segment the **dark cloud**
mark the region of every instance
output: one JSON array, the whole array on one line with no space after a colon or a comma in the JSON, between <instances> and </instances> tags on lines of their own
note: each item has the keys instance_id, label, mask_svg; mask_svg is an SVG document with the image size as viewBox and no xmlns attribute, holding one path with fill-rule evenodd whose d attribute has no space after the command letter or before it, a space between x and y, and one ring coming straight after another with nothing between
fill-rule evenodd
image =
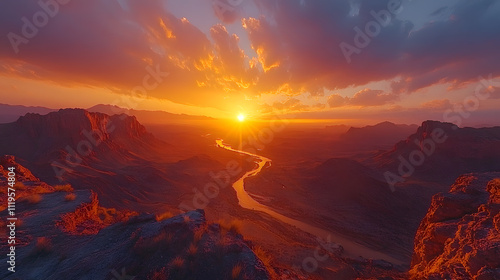
<instances>
[{"instance_id":1,"label":"dark cloud","mask_svg":"<svg viewBox=\"0 0 500 280\"><path fill-rule=\"evenodd\" d=\"M224 23L232 23L240 19L242 15L242 6L244 2L250 0L205 0L210 2L214 12L217 17Z\"/></svg>"},{"instance_id":2,"label":"dark cloud","mask_svg":"<svg viewBox=\"0 0 500 280\"><path fill-rule=\"evenodd\" d=\"M441 7L437 9L429 15L432 16L438 16L443 14L450 8L446 6L442 6L444 7Z\"/></svg>"},{"instance_id":3,"label":"dark cloud","mask_svg":"<svg viewBox=\"0 0 500 280\"><path fill-rule=\"evenodd\" d=\"M365 34L367 25L376 20L372 12L382 14L381 10L387 10L388 0L359 0L359 12L352 16L351 6L348 1L330 1L326 0L306 1L304 6L300 1L268 0L256 0L261 8L274 16L243 20L255 50L257 50L266 72L261 79L262 90L270 90L274 85L268 81L274 81L275 89L285 82L298 92L305 91L312 83L316 89L318 84L330 90L362 85L375 81L400 78L395 92L412 92L439 83L451 83L464 84L477 81L479 76L492 73L495 77L500 75L500 53L496 50L500 49L500 16L500 2L492 0L469 1L461 0L452 9L452 15L449 19L432 22L417 30L410 22L402 21L392 14L390 24L381 28L379 34L370 40L365 48L356 47L354 28L359 27ZM347 62L339 46L343 42L355 47L360 51L350 56L351 64Z\"/></svg>"}]
</instances>

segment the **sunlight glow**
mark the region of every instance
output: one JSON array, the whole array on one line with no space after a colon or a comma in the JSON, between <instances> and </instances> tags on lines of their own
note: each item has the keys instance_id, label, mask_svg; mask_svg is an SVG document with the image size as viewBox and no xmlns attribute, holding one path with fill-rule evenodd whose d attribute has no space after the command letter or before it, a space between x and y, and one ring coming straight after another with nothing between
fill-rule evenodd
<instances>
[{"instance_id":1,"label":"sunlight glow","mask_svg":"<svg viewBox=\"0 0 500 280\"><path fill-rule=\"evenodd\" d=\"M244 115L240 113L237 117L238 121L243 122L245 119L246 118L245 115Z\"/></svg>"}]
</instances>

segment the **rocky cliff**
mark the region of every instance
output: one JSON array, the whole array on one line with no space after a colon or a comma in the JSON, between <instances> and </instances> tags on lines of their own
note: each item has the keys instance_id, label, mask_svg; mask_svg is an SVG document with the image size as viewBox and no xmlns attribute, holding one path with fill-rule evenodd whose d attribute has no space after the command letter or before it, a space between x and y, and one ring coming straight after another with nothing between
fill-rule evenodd
<instances>
[{"instance_id":1,"label":"rocky cliff","mask_svg":"<svg viewBox=\"0 0 500 280\"><path fill-rule=\"evenodd\" d=\"M29 113L19 118L16 122L0 125L0 153L12 154L30 161L46 161L64 157L69 153L76 153L90 156L99 151L137 150L137 147L161 145L161 141L156 139L133 117L122 114L110 116L100 113L93 113L80 109L63 109L44 115Z\"/></svg>"},{"instance_id":2,"label":"rocky cliff","mask_svg":"<svg viewBox=\"0 0 500 280\"><path fill-rule=\"evenodd\" d=\"M410 273L411 279L472 279L483 280L500 279L500 173L467 174L458 178L448 193L436 194L432 200L431 205L416 234L414 252Z\"/></svg>"}]
</instances>

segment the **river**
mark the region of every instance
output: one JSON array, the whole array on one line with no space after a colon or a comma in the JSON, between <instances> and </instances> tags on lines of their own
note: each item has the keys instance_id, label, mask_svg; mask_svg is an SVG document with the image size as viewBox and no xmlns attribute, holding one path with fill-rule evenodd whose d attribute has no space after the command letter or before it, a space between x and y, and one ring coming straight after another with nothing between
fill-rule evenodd
<instances>
[{"instance_id":1,"label":"river","mask_svg":"<svg viewBox=\"0 0 500 280\"><path fill-rule=\"evenodd\" d=\"M394 264L405 264L400 260L396 259L384 253L365 246L339 234L334 233L288 217L281 214L275 211L270 207L260 203L251 197L244 187L244 180L249 177L257 175L267 164L269 167L272 161L268 158L247 152L235 149L228 145L224 144L222 139L217 139L216 143L218 147L234 152L247 155L256 158L257 168L247 172L232 185L236 192L239 203L240 206L247 209L264 212L281 221L322 239L330 241L341 245L344 249L344 255L351 258L356 258L360 256L369 259L382 259L390 262Z\"/></svg>"}]
</instances>

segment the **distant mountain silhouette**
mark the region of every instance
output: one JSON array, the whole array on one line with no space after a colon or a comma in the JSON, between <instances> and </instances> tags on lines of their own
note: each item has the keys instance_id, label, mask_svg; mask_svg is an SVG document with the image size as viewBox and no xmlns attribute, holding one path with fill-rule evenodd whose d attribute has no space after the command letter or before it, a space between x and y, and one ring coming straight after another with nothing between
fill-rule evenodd
<instances>
[{"instance_id":1,"label":"distant mountain silhouette","mask_svg":"<svg viewBox=\"0 0 500 280\"><path fill-rule=\"evenodd\" d=\"M133 157L130 151L147 147L166 145L155 138L133 117L122 115L109 116L101 113L91 113L81 109L63 109L44 115L29 113L12 123L0 125L0 140L2 153L14 154L22 158L34 162L55 159L59 157L53 153L64 152L58 156L66 156L70 152L67 148L81 154L91 153L85 157L94 157L98 151L118 151ZM120 161L120 156L114 160Z\"/></svg>"},{"instance_id":2,"label":"distant mountain silhouette","mask_svg":"<svg viewBox=\"0 0 500 280\"><path fill-rule=\"evenodd\" d=\"M139 110L122 108L114 105L109 105L99 104L87 109L90 112L97 112L104 113L109 115L122 114L126 114L131 116L135 116L141 123L146 124L160 124L175 121L198 120L209 120L213 118L202 116L196 116L184 114L176 114L163 111L157 111Z\"/></svg>"},{"instance_id":3,"label":"distant mountain silhouette","mask_svg":"<svg viewBox=\"0 0 500 280\"><path fill-rule=\"evenodd\" d=\"M186 156L178 153L173 145L157 139L142 126L135 117L123 114L110 116L102 113L92 113L82 109L62 109L58 111L43 115L29 113L12 123L0 124L0 154L14 155L42 179L52 184L64 182L69 182L78 189L91 189L97 192L102 202L111 207L121 207L132 202L137 210L145 210L140 207L153 207L154 203L168 202L172 205L179 205L179 197L183 194L192 192L193 185L209 181L208 172L212 170L223 169L223 165L207 156L201 156L185 161ZM189 175L185 171L188 167L197 176Z\"/></svg>"},{"instance_id":4,"label":"distant mountain silhouette","mask_svg":"<svg viewBox=\"0 0 500 280\"><path fill-rule=\"evenodd\" d=\"M339 141L342 146L349 147L356 149L368 147L373 148L384 149L391 146L396 142L405 138L416 130L419 127L416 125L396 124L389 122L383 122L375 125L356 128L358 127L351 127L348 131L341 135Z\"/></svg>"},{"instance_id":5,"label":"distant mountain silhouette","mask_svg":"<svg viewBox=\"0 0 500 280\"><path fill-rule=\"evenodd\" d=\"M8 123L16 121L19 117L24 115L28 113L46 114L50 112L56 111L56 109L52 109L38 106L34 107L28 106L16 105L0 104L0 123Z\"/></svg>"},{"instance_id":6,"label":"distant mountain silhouette","mask_svg":"<svg viewBox=\"0 0 500 280\"><path fill-rule=\"evenodd\" d=\"M469 172L479 172L500 171L500 127L480 128L460 128L453 124L434 121L425 121L415 132L404 140L398 142L390 151L382 152L375 157L375 164L383 171L397 172L402 162L408 162L416 169L412 172L409 177L418 178L450 184L458 175ZM402 168L405 172L407 167Z\"/></svg>"},{"instance_id":7,"label":"distant mountain silhouette","mask_svg":"<svg viewBox=\"0 0 500 280\"><path fill-rule=\"evenodd\" d=\"M350 126L341 124L342 125L329 125L324 128L325 131L330 133L334 135L340 135L345 133L351 128Z\"/></svg>"},{"instance_id":8,"label":"distant mountain silhouette","mask_svg":"<svg viewBox=\"0 0 500 280\"><path fill-rule=\"evenodd\" d=\"M178 121L201 120L210 120L214 118L203 116L199 116L183 114L176 114L163 111L155 111L143 110L127 109L112 105L99 104L87 109L87 111L92 112L103 113L111 116L114 115L126 114L130 116L135 116L140 123L155 124L161 124ZM49 108L37 106L31 106L0 104L0 123L8 123L16 121L20 117L30 113L34 113L44 115L53 112L58 111L58 109Z\"/></svg>"}]
</instances>

